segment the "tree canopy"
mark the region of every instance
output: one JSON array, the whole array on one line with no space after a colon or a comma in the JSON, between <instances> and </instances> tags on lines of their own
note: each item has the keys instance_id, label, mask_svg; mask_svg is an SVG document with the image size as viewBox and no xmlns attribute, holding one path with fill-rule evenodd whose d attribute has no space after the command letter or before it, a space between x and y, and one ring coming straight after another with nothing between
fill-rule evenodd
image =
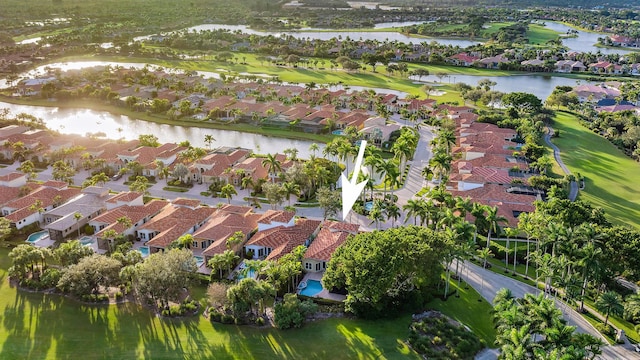
<instances>
[{"instance_id":1,"label":"tree canopy","mask_svg":"<svg viewBox=\"0 0 640 360\"><path fill-rule=\"evenodd\" d=\"M371 317L392 314L406 305L419 304L428 295L429 291L438 280L443 269L442 258L451 244L445 235L423 227L410 226L406 227L360 234L350 239L337 249L328 265L323 281L326 289L345 289L348 293L345 305L347 310L360 316Z\"/></svg>"}]
</instances>

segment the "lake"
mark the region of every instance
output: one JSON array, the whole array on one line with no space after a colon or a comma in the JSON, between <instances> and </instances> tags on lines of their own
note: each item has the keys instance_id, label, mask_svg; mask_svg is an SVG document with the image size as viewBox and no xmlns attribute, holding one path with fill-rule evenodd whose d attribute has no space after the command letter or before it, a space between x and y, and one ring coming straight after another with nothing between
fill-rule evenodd
<instances>
[{"instance_id":1,"label":"lake","mask_svg":"<svg viewBox=\"0 0 640 360\"><path fill-rule=\"evenodd\" d=\"M221 146L240 147L252 149L257 153L276 153L288 148L295 148L299 150L298 156L307 159L310 155L309 147L313 141L287 139L234 131L159 124L101 111L86 109L69 109L65 108L9 104L11 103L0 102L0 108L9 108L12 114L27 113L42 119L49 129L60 131L61 133L85 135L87 133L104 132L107 138L117 139L122 138L129 140L138 138L139 134L153 134L158 137L160 142L170 142L177 143L188 139L193 146L206 147L203 136L211 135L217 140L211 145L215 147ZM325 145L318 143L321 152Z\"/></svg>"},{"instance_id":2,"label":"lake","mask_svg":"<svg viewBox=\"0 0 640 360\"><path fill-rule=\"evenodd\" d=\"M503 76L489 76L455 75L447 76L441 79L434 75L424 76L419 79L415 76L411 76L410 79L431 83L437 88L438 84L447 83L445 84L464 83L475 87L481 79L488 79L497 83L492 89L506 93L513 92L522 92L531 93L535 95L543 101L550 95L556 86L575 86L579 83L583 84L588 83L597 83L583 80L539 74L530 74ZM437 100L439 97L432 97Z\"/></svg>"},{"instance_id":3,"label":"lake","mask_svg":"<svg viewBox=\"0 0 640 360\"><path fill-rule=\"evenodd\" d=\"M576 30L578 36L573 38L566 38L562 39L563 44L568 47L571 51L584 52L592 52L594 53L599 51L603 54L626 54L631 52L631 50L625 50L621 48L611 48L597 47L594 45L598 43L598 38L605 37L609 35L609 34L591 32L582 31L558 22L549 21L545 23L545 27L558 32L562 34L566 34L568 30Z\"/></svg>"},{"instance_id":4,"label":"lake","mask_svg":"<svg viewBox=\"0 0 640 360\"><path fill-rule=\"evenodd\" d=\"M239 31L243 33L264 36L270 35L275 36L291 36L298 39L303 39L307 38L311 39L328 40L335 38L344 39L348 37L353 40L360 40L397 41L405 43L416 43L436 41L441 44L445 45L458 46L462 48L481 43L482 42L466 40L424 37L411 37L401 33L390 31L376 32L372 32L352 30L327 30L289 31L275 32L277 31L262 31L254 30L245 25L204 24L181 30L194 32L201 31L226 29L232 32ZM417 22L400 22L394 23L396 27L415 24ZM151 35L134 37L134 41L139 41L149 39Z\"/></svg>"}]
</instances>

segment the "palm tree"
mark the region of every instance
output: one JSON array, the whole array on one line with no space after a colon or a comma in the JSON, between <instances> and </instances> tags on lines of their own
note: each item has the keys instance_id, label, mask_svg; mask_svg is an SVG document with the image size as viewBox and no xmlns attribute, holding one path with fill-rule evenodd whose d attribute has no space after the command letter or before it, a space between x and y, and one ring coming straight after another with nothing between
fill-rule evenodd
<instances>
[{"instance_id":1,"label":"palm tree","mask_svg":"<svg viewBox=\"0 0 640 360\"><path fill-rule=\"evenodd\" d=\"M210 150L211 150L211 146L212 142L216 140L213 136L214 135L206 134L205 133L204 140L204 141L207 145L207 149Z\"/></svg>"},{"instance_id":2,"label":"palm tree","mask_svg":"<svg viewBox=\"0 0 640 360\"><path fill-rule=\"evenodd\" d=\"M78 238L80 238L80 229L79 222L83 217L82 213L76 212L73 214L74 220L75 218L78 234Z\"/></svg>"},{"instance_id":3,"label":"palm tree","mask_svg":"<svg viewBox=\"0 0 640 360\"><path fill-rule=\"evenodd\" d=\"M478 249L477 252L478 256L483 260L483 267L486 268L487 260L489 257L493 257L493 255L492 251L488 248L484 248L482 249ZM484 285L484 277L480 277L482 278L481 287L481 291L483 291Z\"/></svg>"},{"instance_id":4,"label":"palm tree","mask_svg":"<svg viewBox=\"0 0 640 360\"><path fill-rule=\"evenodd\" d=\"M379 230L379 225L380 221L384 220L384 216L382 208L382 201L378 199L374 201L372 209L369 211L368 218L372 220L371 224L375 223L376 227L376 230Z\"/></svg>"},{"instance_id":5,"label":"palm tree","mask_svg":"<svg viewBox=\"0 0 640 360\"><path fill-rule=\"evenodd\" d=\"M400 216L401 216L401 212L399 207L394 203L389 204L385 205L384 209L385 217L388 219L392 219L392 221L391 228L395 227L395 223Z\"/></svg>"},{"instance_id":6,"label":"palm tree","mask_svg":"<svg viewBox=\"0 0 640 360\"><path fill-rule=\"evenodd\" d=\"M309 147L309 151L313 152L312 153L312 158L315 158L316 156L316 154L319 149L319 147L317 143L312 143Z\"/></svg>"},{"instance_id":7,"label":"palm tree","mask_svg":"<svg viewBox=\"0 0 640 360\"><path fill-rule=\"evenodd\" d=\"M425 207L426 202L422 199L411 199L407 201L407 204L403 205L402 209L406 211L406 215L405 224L411 216L414 220L414 225L417 225L417 218L423 211Z\"/></svg>"},{"instance_id":8,"label":"palm tree","mask_svg":"<svg viewBox=\"0 0 640 360\"><path fill-rule=\"evenodd\" d=\"M232 266L239 258L233 250L227 249L229 250L226 250L221 254L225 264L227 268L227 271L228 275L231 271Z\"/></svg>"},{"instance_id":9,"label":"palm tree","mask_svg":"<svg viewBox=\"0 0 640 360\"><path fill-rule=\"evenodd\" d=\"M593 272L600 266L600 256L602 255L602 251L599 247L598 249L593 243L589 243L582 248L581 257L577 263L582 267L583 271L583 282L581 292L581 298L580 311L584 313L584 299L588 282L591 274Z\"/></svg>"},{"instance_id":10,"label":"palm tree","mask_svg":"<svg viewBox=\"0 0 640 360\"><path fill-rule=\"evenodd\" d=\"M499 228L499 223L503 222L507 222L506 218L497 214L498 208L496 207L492 207L488 206L486 209L486 220L489 226L487 238L487 242L486 247L488 248L490 247L490 243L492 231L498 233ZM484 265L486 266L486 260Z\"/></svg>"},{"instance_id":11,"label":"palm tree","mask_svg":"<svg viewBox=\"0 0 640 360\"><path fill-rule=\"evenodd\" d=\"M386 194L387 188L387 183L388 185L387 176L392 173L396 174L398 173L397 168L397 166L393 160L389 159L390 160L384 160L380 162L376 165L376 170L380 175L383 180L384 187L384 191Z\"/></svg>"},{"instance_id":12,"label":"palm tree","mask_svg":"<svg viewBox=\"0 0 640 360\"><path fill-rule=\"evenodd\" d=\"M426 181L430 181L433 179L434 173L433 169L429 166L426 166L422 169L421 174L425 180Z\"/></svg>"},{"instance_id":13,"label":"palm tree","mask_svg":"<svg viewBox=\"0 0 640 360\"><path fill-rule=\"evenodd\" d=\"M173 245L180 249L191 249L194 239L192 235L190 234L185 234L176 239L173 243Z\"/></svg>"},{"instance_id":14,"label":"palm tree","mask_svg":"<svg viewBox=\"0 0 640 360\"><path fill-rule=\"evenodd\" d=\"M266 167L271 178L272 182L275 182L275 178L278 172L280 172L282 168L280 163L277 159L275 155L271 154L267 154L266 158L262 160L262 166Z\"/></svg>"},{"instance_id":15,"label":"palm tree","mask_svg":"<svg viewBox=\"0 0 640 360\"><path fill-rule=\"evenodd\" d=\"M234 195L237 195L237 192L234 186L230 184L225 184L220 190L220 194L221 196L226 198L229 205L231 200Z\"/></svg>"},{"instance_id":16,"label":"palm tree","mask_svg":"<svg viewBox=\"0 0 640 360\"><path fill-rule=\"evenodd\" d=\"M600 311L605 313L605 321L604 325L607 326L608 320L610 314L617 315L623 315L624 308L619 294L614 291L609 291L600 295L596 301L596 308Z\"/></svg>"},{"instance_id":17,"label":"palm tree","mask_svg":"<svg viewBox=\"0 0 640 360\"><path fill-rule=\"evenodd\" d=\"M507 238L506 248L505 255L505 267L508 267L509 263L509 258L508 258L510 250L510 238L518 235L518 230L514 228L508 227L507 227L503 229L503 230ZM517 246L517 242L514 248L514 257L516 256ZM515 272L515 266L514 268L514 274ZM514 263L515 265L515 261L514 259Z\"/></svg>"},{"instance_id":18,"label":"palm tree","mask_svg":"<svg viewBox=\"0 0 640 360\"><path fill-rule=\"evenodd\" d=\"M289 206L291 206L291 195L296 195L297 197L300 193L300 187L298 184L291 182L286 182L282 184L282 188L286 195L288 202Z\"/></svg>"}]
</instances>

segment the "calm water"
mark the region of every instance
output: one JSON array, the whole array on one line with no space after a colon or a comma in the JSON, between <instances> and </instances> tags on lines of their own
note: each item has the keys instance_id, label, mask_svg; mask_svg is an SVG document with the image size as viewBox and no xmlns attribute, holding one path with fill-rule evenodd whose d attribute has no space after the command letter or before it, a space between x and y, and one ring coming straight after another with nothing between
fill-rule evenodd
<instances>
[{"instance_id":1,"label":"calm water","mask_svg":"<svg viewBox=\"0 0 640 360\"><path fill-rule=\"evenodd\" d=\"M297 148L299 152L298 156L302 158L308 158L310 154L308 149L312 141L286 139L233 131L168 125L149 122L111 113L85 109L68 109L64 108L21 105L0 102L0 108L9 108L12 114L27 113L43 119L48 128L64 133L84 135L88 133L103 132L107 138L117 139L122 138L129 140L138 138L139 134L153 134L157 136L160 142L180 142L188 139L193 146L206 147L204 140L204 135L211 135L217 140L211 145L216 147L221 146L242 147L251 149L259 153L276 153L288 148ZM318 144L321 152L325 145Z\"/></svg>"},{"instance_id":2,"label":"calm water","mask_svg":"<svg viewBox=\"0 0 640 360\"><path fill-rule=\"evenodd\" d=\"M192 31L214 30L227 29L231 31L239 31L243 33L264 36L268 35L279 36L290 36L300 39L310 39L329 40L333 38L345 39L348 37L353 40L360 40L397 41L407 43L416 43L436 41L440 44L465 47L481 43L476 41L453 39L410 37L406 35L392 31L384 32L344 31L319 31L309 30L311 31L283 32L259 31L251 29L244 25L203 24L185 29L187 31ZM134 37L134 41L144 40L150 38L149 36ZM407 22L405 23L396 23L396 26L415 24L415 22Z\"/></svg>"},{"instance_id":3,"label":"calm water","mask_svg":"<svg viewBox=\"0 0 640 360\"><path fill-rule=\"evenodd\" d=\"M488 79L497 83L492 89L506 93L513 92L522 92L531 93L544 100L550 95L556 86L575 86L579 83L583 84L588 83L594 83L583 80L537 74L527 74L528 75L492 76L452 75L440 79L434 75L424 76L419 80L431 83L437 88L438 84L461 83L465 83L472 86L476 86L481 79ZM409 77L413 80L418 80L418 77Z\"/></svg>"},{"instance_id":4,"label":"calm water","mask_svg":"<svg viewBox=\"0 0 640 360\"><path fill-rule=\"evenodd\" d=\"M563 44L573 51L584 52L592 52L594 53L599 51L603 54L626 54L632 52L629 50L606 48L601 48L594 45L598 43L598 38L609 36L607 34L582 31L568 26L564 24L550 21L545 24L547 28L558 32L564 35L569 30L574 30L578 31L578 37L572 38L567 38L562 40Z\"/></svg>"}]
</instances>

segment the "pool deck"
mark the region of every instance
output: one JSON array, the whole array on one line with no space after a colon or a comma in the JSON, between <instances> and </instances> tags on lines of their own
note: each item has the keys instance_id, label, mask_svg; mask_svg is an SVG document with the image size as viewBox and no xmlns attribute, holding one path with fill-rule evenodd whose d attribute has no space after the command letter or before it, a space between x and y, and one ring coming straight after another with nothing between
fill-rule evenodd
<instances>
[{"instance_id":1,"label":"pool deck","mask_svg":"<svg viewBox=\"0 0 640 360\"><path fill-rule=\"evenodd\" d=\"M339 294L331 293L327 290L323 288L321 292L313 296L315 298L320 298L332 300L341 302L345 300L347 296ZM310 272L306 273L302 280L303 281L312 280L321 281L324 274L323 272ZM299 289L298 292L299 294Z\"/></svg>"}]
</instances>

